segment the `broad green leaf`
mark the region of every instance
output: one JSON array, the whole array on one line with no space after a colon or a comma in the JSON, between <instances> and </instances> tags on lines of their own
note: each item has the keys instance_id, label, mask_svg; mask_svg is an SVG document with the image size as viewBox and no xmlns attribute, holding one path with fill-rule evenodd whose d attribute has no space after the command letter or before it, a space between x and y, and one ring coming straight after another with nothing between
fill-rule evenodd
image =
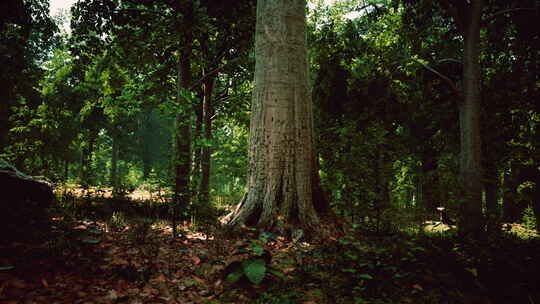
<instances>
[{"instance_id":1,"label":"broad green leaf","mask_svg":"<svg viewBox=\"0 0 540 304\"><path fill-rule=\"evenodd\" d=\"M102 242L100 241L102 240L92 239L85 239L81 241L84 243L95 244Z\"/></svg>"},{"instance_id":2,"label":"broad green leaf","mask_svg":"<svg viewBox=\"0 0 540 304\"><path fill-rule=\"evenodd\" d=\"M0 266L0 271L6 271L15 269L15 267L13 266L2 266L1 268Z\"/></svg>"},{"instance_id":3,"label":"broad green leaf","mask_svg":"<svg viewBox=\"0 0 540 304\"><path fill-rule=\"evenodd\" d=\"M243 262L243 266L244 272L247 278L253 283L257 285L261 283L264 278L266 271L266 264L264 260L262 259L257 259L253 260L247 260Z\"/></svg>"}]
</instances>

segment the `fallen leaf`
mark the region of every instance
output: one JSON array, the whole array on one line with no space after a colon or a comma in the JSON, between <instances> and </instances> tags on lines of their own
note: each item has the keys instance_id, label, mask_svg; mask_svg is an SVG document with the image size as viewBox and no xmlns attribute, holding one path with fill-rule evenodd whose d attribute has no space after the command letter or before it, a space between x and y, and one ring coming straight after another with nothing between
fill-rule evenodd
<instances>
[{"instance_id":1,"label":"fallen leaf","mask_svg":"<svg viewBox=\"0 0 540 304\"><path fill-rule=\"evenodd\" d=\"M49 286L49 285L46 279L42 278L41 281L42 285L46 288L50 287Z\"/></svg>"},{"instance_id":2,"label":"fallen leaf","mask_svg":"<svg viewBox=\"0 0 540 304\"><path fill-rule=\"evenodd\" d=\"M159 275L159 276L154 279L154 281L162 283L167 281L166 277L162 274Z\"/></svg>"},{"instance_id":3,"label":"fallen leaf","mask_svg":"<svg viewBox=\"0 0 540 304\"><path fill-rule=\"evenodd\" d=\"M197 256L192 256L192 260L195 265L197 265L201 263L201 259Z\"/></svg>"},{"instance_id":4,"label":"fallen leaf","mask_svg":"<svg viewBox=\"0 0 540 304\"><path fill-rule=\"evenodd\" d=\"M112 302L117 300L116 299L118 298L118 295L116 291L114 290L110 290L105 298L110 301Z\"/></svg>"},{"instance_id":5,"label":"fallen leaf","mask_svg":"<svg viewBox=\"0 0 540 304\"><path fill-rule=\"evenodd\" d=\"M23 289L27 287L27 285L24 281L16 279L9 282L12 284L10 284L11 286L16 288Z\"/></svg>"},{"instance_id":6,"label":"fallen leaf","mask_svg":"<svg viewBox=\"0 0 540 304\"><path fill-rule=\"evenodd\" d=\"M411 288L416 289L422 291L423 291L423 287L422 286L418 284L415 284L411 286L413 287Z\"/></svg>"},{"instance_id":7,"label":"fallen leaf","mask_svg":"<svg viewBox=\"0 0 540 304\"><path fill-rule=\"evenodd\" d=\"M130 263L126 260L118 257L114 257L111 263L113 265L127 265Z\"/></svg>"},{"instance_id":8,"label":"fallen leaf","mask_svg":"<svg viewBox=\"0 0 540 304\"><path fill-rule=\"evenodd\" d=\"M142 290L142 291L146 293L155 295L159 294L159 291L156 289L148 285L145 285Z\"/></svg>"},{"instance_id":9,"label":"fallen leaf","mask_svg":"<svg viewBox=\"0 0 540 304\"><path fill-rule=\"evenodd\" d=\"M79 225L75 227L72 228L75 230L87 230L87 227L84 225Z\"/></svg>"}]
</instances>

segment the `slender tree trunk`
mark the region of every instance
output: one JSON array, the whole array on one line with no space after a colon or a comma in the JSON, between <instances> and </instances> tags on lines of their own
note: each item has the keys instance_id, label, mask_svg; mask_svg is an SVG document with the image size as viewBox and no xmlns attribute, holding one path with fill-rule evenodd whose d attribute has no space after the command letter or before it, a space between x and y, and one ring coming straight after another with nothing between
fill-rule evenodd
<instances>
[{"instance_id":1,"label":"slender tree trunk","mask_svg":"<svg viewBox=\"0 0 540 304\"><path fill-rule=\"evenodd\" d=\"M143 180L147 180L150 176L150 174L152 170L152 163L150 153L145 153L143 156Z\"/></svg>"},{"instance_id":2,"label":"slender tree trunk","mask_svg":"<svg viewBox=\"0 0 540 304\"><path fill-rule=\"evenodd\" d=\"M92 160L92 156L94 149L95 142L97 135L97 130L88 130L88 136L86 146L83 147L81 161L81 172L80 177L83 188L87 189L92 182L91 178L92 176L91 172Z\"/></svg>"},{"instance_id":3,"label":"slender tree trunk","mask_svg":"<svg viewBox=\"0 0 540 304\"><path fill-rule=\"evenodd\" d=\"M184 210L188 207L191 200L190 180L191 164L191 127L189 111L185 100L183 106L184 108L183 113L177 115L176 120L176 127L177 131L176 142L175 184L174 193L176 204L180 211ZM191 81L190 77L191 69L189 59L183 59L179 66L178 94L177 96L178 100L182 100L182 97L180 93L180 88L188 88Z\"/></svg>"},{"instance_id":4,"label":"slender tree trunk","mask_svg":"<svg viewBox=\"0 0 540 304\"><path fill-rule=\"evenodd\" d=\"M437 207L441 205L439 199L439 183L437 171L437 154L435 150L429 147L422 155L422 162L423 190L423 198L424 202L423 206L428 213L433 214Z\"/></svg>"},{"instance_id":5,"label":"slender tree trunk","mask_svg":"<svg viewBox=\"0 0 540 304\"><path fill-rule=\"evenodd\" d=\"M485 175L483 184L484 184L487 218L487 232L493 232L498 228L496 224L499 220L500 215L498 203L498 174L493 157L491 157L489 152L483 154L486 156L486 160L484 163L484 173Z\"/></svg>"},{"instance_id":6,"label":"slender tree trunk","mask_svg":"<svg viewBox=\"0 0 540 304\"><path fill-rule=\"evenodd\" d=\"M201 165L201 177L199 193L199 201L205 203L209 201L209 188L210 182L211 160L211 144L213 136L212 135L212 119L213 113L212 96L214 84L214 78L209 78L204 83L203 112L204 136L204 144L202 148Z\"/></svg>"},{"instance_id":7,"label":"slender tree trunk","mask_svg":"<svg viewBox=\"0 0 540 304\"><path fill-rule=\"evenodd\" d=\"M460 181L462 193L462 202L460 206L459 231L460 236L478 238L483 231L482 194L481 145L480 128L480 72L479 55L480 25L483 5L483 0L476 0L471 2L466 14L466 24L464 32L464 69L463 73L464 87L464 99L459 108L461 145L460 158Z\"/></svg>"},{"instance_id":8,"label":"slender tree trunk","mask_svg":"<svg viewBox=\"0 0 540 304\"><path fill-rule=\"evenodd\" d=\"M517 193L517 182L516 169L514 165L511 165L510 172L505 172L503 176L503 201L502 220L505 222L515 222L519 220L520 213L516 199Z\"/></svg>"},{"instance_id":9,"label":"slender tree trunk","mask_svg":"<svg viewBox=\"0 0 540 304\"><path fill-rule=\"evenodd\" d=\"M317 210L328 210L320 186L315 184L319 182L313 145L313 124L311 94L308 85L308 68L306 38L306 0L258 0L257 5L255 87L253 91L250 131L249 164L247 187L247 193L233 212L224 219L230 226L255 225L262 229L283 232L300 226L308 232L323 231L321 220Z\"/></svg>"},{"instance_id":10,"label":"slender tree trunk","mask_svg":"<svg viewBox=\"0 0 540 304\"><path fill-rule=\"evenodd\" d=\"M150 106L146 106L142 115L141 130L142 128L142 141L141 145L142 151L143 175L143 180L147 180L149 178L152 168L152 155L150 145L150 137L153 136L151 123L152 119L152 109Z\"/></svg>"},{"instance_id":11,"label":"slender tree trunk","mask_svg":"<svg viewBox=\"0 0 540 304\"><path fill-rule=\"evenodd\" d=\"M199 93L200 97L198 100L203 101L198 104L196 108L196 117L194 138L194 142L201 142L201 137L203 126L203 105L204 93ZM200 148L200 145L195 145L193 153L193 165L192 176L199 178L201 175L201 160L202 148ZM199 182L197 179L193 184L195 188Z\"/></svg>"},{"instance_id":12,"label":"slender tree trunk","mask_svg":"<svg viewBox=\"0 0 540 304\"><path fill-rule=\"evenodd\" d=\"M382 145L378 145L376 153L375 168L374 170L375 174L375 190L378 197L375 203L375 208L378 210L383 210L389 207L390 202L386 172L385 168L386 164L385 157Z\"/></svg>"},{"instance_id":13,"label":"slender tree trunk","mask_svg":"<svg viewBox=\"0 0 540 304\"><path fill-rule=\"evenodd\" d=\"M67 182L69 178L69 160L66 158L64 161L64 174L63 179L64 183L68 183Z\"/></svg>"},{"instance_id":14,"label":"slender tree trunk","mask_svg":"<svg viewBox=\"0 0 540 304\"><path fill-rule=\"evenodd\" d=\"M113 125L113 130L111 133L112 142L111 157L110 180L110 185L111 185L113 189L113 193L116 193L118 190L118 157L119 151L118 136L117 131Z\"/></svg>"},{"instance_id":15,"label":"slender tree trunk","mask_svg":"<svg viewBox=\"0 0 540 304\"><path fill-rule=\"evenodd\" d=\"M2 84L2 88L0 90L0 98L2 98L0 102L0 154L3 154L8 143L9 119L9 106L11 102L11 90L12 86L10 82L6 80L6 82Z\"/></svg>"}]
</instances>

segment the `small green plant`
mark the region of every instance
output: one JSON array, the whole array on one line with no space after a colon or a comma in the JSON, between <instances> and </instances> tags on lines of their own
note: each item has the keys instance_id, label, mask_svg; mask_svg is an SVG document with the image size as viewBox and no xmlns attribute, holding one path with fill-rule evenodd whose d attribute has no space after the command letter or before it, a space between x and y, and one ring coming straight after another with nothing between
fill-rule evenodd
<instances>
[{"instance_id":1,"label":"small green plant","mask_svg":"<svg viewBox=\"0 0 540 304\"><path fill-rule=\"evenodd\" d=\"M123 212L117 212L115 211L107 222L107 229L111 231L119 231L124 229L127 225L127 221L126 217Z\"/></svg>"},{"instance_id":2,"label":"small green plant","mask_svg":"<svg viewBox=\"0 0 540 304\"><path fill-rule=\"evenodd\" d=\"M522 222L524 228L532 230L536 229L536 220L533 209L530 206L526 208L523 213Z\"/></svg>"},{"instance_id":3,"label":"small green plant","mask_svg":"<svg viewBox=\"0 0 540 304\"><path fill-rule=\"evenodd\" d=\"M246 279L253 284L259 285L269 273L270 274L277 278L283 279L284 275L277 269L270 264L272 259L270 252L264 247L267 242L271 240L271 234L267 233L261 233L259 239L251 240L245 244L241 244L234 254L243 256L242 260L236 260L230 263L225 269L226 277L226 281L230 286L244 279Z\"/></svg>"}]
</instances>

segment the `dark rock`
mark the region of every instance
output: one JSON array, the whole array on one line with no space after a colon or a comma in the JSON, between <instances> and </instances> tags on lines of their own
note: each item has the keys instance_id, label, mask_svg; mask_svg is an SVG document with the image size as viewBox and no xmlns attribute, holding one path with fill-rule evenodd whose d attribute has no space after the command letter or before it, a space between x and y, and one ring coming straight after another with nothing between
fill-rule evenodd
<instances>
[{"instance_id":1,"label":"dark rock","mask_svg":"<svg viewBox=\"0 0 540 304\"><path fill-rule=\"evenodd\" d=\"M5 161L0 158L0 243L15 241L25 241L37 238L50 228L49 217L46 210L51 206L54 196L51 186L45 182L24 174Z\"/></svg>"}]
</instances>

